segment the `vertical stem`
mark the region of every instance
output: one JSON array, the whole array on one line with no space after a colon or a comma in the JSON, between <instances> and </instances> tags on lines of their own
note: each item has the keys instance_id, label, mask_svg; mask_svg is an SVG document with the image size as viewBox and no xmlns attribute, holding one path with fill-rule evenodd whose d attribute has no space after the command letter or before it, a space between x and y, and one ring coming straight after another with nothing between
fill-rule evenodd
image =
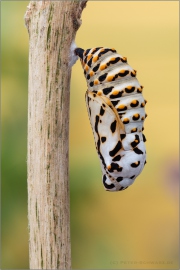
<instances>
[{"instance_id":1,"label":"vertical stem","mask_svg":"<svg viewBox=\"0 0 180 270\"><path fill-rule=\"evenodd\" d=\"M29 245L30 269L71 269L70 221L68 159L69 155L69 108L71 67L68 65L71 59L70 48L76 33L81 23L80 17L86 1L31 1L27 9L25 16L25 21L29 35L29 77L28 110L28 207L29 233Z\"/></svg>"}]
</instances>

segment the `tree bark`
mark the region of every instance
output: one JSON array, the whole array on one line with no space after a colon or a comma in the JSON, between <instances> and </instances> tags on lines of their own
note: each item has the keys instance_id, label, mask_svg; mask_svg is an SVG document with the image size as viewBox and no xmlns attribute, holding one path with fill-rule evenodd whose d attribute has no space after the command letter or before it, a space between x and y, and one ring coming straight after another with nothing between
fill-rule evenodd
<instances>
[{"instance_id":1,"label":"tree bark","mask_svg":"<svg viewBox=\"0 0 180 270\"><path fill-rule=\"evenodd\" d=\"M87 1L31 1L27 9L25 16L25 22L29 35L29 68L28 113L28 155L27 159L28 173L28 208L30 269L71 269L70 221L68 161L69 155L68 151L69 147L69 115L70 85L72 54L71 48L77 31L81 23L80 17L83 9Z\"/></svg>"}]
</instances>

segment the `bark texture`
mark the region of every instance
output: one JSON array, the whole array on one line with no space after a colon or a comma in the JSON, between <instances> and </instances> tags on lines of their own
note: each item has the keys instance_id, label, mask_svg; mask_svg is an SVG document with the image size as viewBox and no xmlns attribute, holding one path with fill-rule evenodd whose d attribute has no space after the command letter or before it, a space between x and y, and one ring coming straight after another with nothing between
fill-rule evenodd
<instances>
[{"instance_id":1,"label":"bark texture","mask_svg":"<svg viewBox=\"0 0 180 270\"><path fill-rule=\"evenodd\" d=\"M25 16L25 22L29 35L29 70L28 115L28 208L29 234L29 247L30 269L71 269L71 263L70 224L69 193L68 157L69 141L69 108L71 67L69 66L70 58L70 47L77 31L81 23L80 17L83 9L87 1L31 1L27 9Z\"/></svg>"}]
</instances>

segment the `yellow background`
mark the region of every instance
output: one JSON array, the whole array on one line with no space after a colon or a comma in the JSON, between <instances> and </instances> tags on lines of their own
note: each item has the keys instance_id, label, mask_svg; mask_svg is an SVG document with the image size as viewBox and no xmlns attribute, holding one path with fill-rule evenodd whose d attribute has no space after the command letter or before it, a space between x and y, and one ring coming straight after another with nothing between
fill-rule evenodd
<instances>
[{"instance_id":1,"label":"yellow background","mask_svg":"<svg viewBox=\"0 0 180 270\"><path fill-rule=\"evenodd\" d=\"M145 129L147 153L147 163L143 171L132 186L125 191L114 193L106 192L102 186L99 161L96 153L91 129L86 109L84 97L87 88L80 62L73 66L71 83L70 134L70 168L72 264L73 269L178 269L178 195L179 168L178 161L179 137L178 132L179 128L178 61L179 57L178 52L178 9L179 3L174 1L89 1L82 15L82 25L77 33L76 44L85 49L98 46L114 47L120 54L128 58L128 62L137 72L137 78L144 87L143 94L148 101L146 107L147 117L145 123ZM9 1L1 3L2 53L2 162L2 268L28 268L28 234L27 211L26 164L27 110L28 56L28 37L23 18L28 1Z\"/></svg>"}]
</instances>

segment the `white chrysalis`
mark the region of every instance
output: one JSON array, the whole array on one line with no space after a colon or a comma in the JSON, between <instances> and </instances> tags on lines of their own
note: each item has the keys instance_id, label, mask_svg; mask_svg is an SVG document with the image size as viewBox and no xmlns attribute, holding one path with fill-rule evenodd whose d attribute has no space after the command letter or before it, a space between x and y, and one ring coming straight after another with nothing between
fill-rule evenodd
<instances>
[{"instance_id":1,"label":"white chrysalis","mask_svg":"<svg viewBox=\"0 0 180 270\"><path fill-rule=\"evenodd\" d=\"M75 53L79 56L83 67L88 86L86 94L86 101L89 117L93 132L97 152L100 160L103 177L103 183L106 190L111 191L115 191L124 190L133 183L135 179L141 172L146 162L146 151L144 142L146 141L143 131L143 123L146 116L144 108L146 103L142 95L142 87L136 78L136 71L129 66L126 58L120 55L113 49L100 47L86 50L75 48Z\"/></svg>"}]
</instances>

